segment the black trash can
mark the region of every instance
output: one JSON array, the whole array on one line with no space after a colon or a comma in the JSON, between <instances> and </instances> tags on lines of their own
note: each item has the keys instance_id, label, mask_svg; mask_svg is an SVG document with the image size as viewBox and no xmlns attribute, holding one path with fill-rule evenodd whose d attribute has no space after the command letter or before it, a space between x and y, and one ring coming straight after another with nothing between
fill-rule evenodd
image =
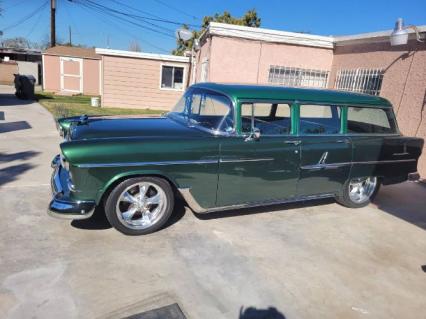
<instances>
[{"instance_id":1,"label":"black trash can","mask_svg":"<svg viewBox=\"0 0 426 319\"><path fill-rule=\"evenodd\" d=\"M30 75L26 75L14 74L15 78L14 80L16 92L15 93L16 97L17 97L21 99L34 99L35 97L34 92L34 88L36 80L34 76Z\"/></svg>"}]
</instances>

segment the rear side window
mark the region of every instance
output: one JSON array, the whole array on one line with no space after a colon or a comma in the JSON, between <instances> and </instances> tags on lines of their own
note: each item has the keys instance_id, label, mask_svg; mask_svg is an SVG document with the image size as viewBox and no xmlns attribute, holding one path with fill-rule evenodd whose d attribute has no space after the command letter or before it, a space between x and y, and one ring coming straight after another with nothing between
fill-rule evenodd
<instances>
[{"instance_id":1,"label":"rear side window","mask_svg":"<svg viewBox=\"0 0 426 319\"><path fill-rule=\"evenodd\" d=\"M348 107L348 111L347 128L348 133L358 133L367 134L374 133L378 134L389 133L397 133L395 117L393 112L391 109L371 108Z\"/></svg>"},{"instance_id":2,"label":"rear side window","mask_svg":"<svg viewBox=\"0 0 426 319\"><path fill-rule=\"evenodd\" d=\"M341 120L341 114L340 107L336 106L324 105L300 105L300 134L304 134L308 135L315 134L337 134L340 132Z\"/></svg>"},{"instance_id":3,"label":"rear side window","mask_svg":"<svg viewBox=\"0 0 426 319\"><path fill-rule=\"evenodd\" d=\"M262 135L283 135L290 134L291 126L290 113L290 107L288 104L266 103L244 103L241 107L241 118L242 132L246 134L252 132L254 128L258 129Z\"/></svg>"}]
</instances>

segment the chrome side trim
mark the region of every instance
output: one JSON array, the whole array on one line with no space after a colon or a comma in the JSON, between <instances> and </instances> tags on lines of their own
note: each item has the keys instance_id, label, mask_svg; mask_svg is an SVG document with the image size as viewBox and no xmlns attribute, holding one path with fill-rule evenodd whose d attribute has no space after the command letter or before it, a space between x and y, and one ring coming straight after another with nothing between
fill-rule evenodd
<instances>
[{"instance_id":1,"label":"chrome side trim","mask_svg":"<svg viewBox=\"0 0 426 319\"><path fill-rule=\"evenodd\" d=\"M319 164L321 163L311 165L307 165L301 166L301 169L306 170L310 170L329 169L336 169L343 166L349 166L354 164L358 165L373 164L381 164L392 163L405 162L409 162L416 161L416 159L403 159L401 160L385 160L379 161L347 162L336 163L324 164Z\"/></svg>"},{"instance_id":2,"label":"chrome side trim","mask_svg":"<svg viewBox=\"0 0 426 319\"><path fill-rule=\"evenodd\" d=\"M268 161L272 161L275 159L273 158L248 158L246 159L220 159L219 162L222 163L231 163L248 162L253 162Z\"/></svg>"},{"instance_id":3,"label":"chrome side trim","mask_svg":"<svg viewBox=\"0 0 426 319\"><path fill-rule=\"evenodd\" d=\"M75 165L80 168L92 168L105 167L140 166L156 166L175 165L179 165L200 164L198 165L205 164L217 164L219 159L207 159L205 160L192 160L170 161L166 161L140 162L126 162L108 163L104 163L82 164Z\"/></svg>"},{"instance_id":4,"label":"chrome side trim","mask_svg":"<svg viewBox=\"0 0 426 319\"><path fill-rule=\"evenodd\" d=\"M80 168L93 168L108 167L145 166L155 166L178 165L190 165L194 164L198 165L209 164L225 163L236 162L234 163L243 162L273 161L273 158L244 158L242 159L213 159L191 160L167 161L138 162L128 162L106 163L80 164L75 165Z\"/></svg>"},{"instance_id":5,"label":"chrome side trim","mask_svg":"<svg viewBox=\"0 0 426 319\"><path fill-rule=\"evenodd\" d=\"M264 206L297 202L317 199L330 198L336 195L331 193L307 196L295 197L289 199L279 200L273 200L257 202L249 202L245 203L226 206L209 208L207 209L202 207L196 200L191 193L189 188L179 188L178 190L187 203L191 210L197 213L207 213L237 209Z\"/></svg>"}]
</instances>

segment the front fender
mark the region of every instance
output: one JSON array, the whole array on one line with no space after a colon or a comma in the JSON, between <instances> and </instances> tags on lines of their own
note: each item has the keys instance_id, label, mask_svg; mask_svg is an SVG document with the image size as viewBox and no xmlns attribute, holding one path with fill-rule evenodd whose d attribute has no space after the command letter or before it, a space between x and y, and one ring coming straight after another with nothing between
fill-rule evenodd
<instances>
[{"instance_id":1,"label":"front fender","mask_svg":"<svg viewBox=\"0 0 426 319\"><path fill-rule=\"evenodd\" d=\"M131 170L127 170L114 175L106 181L101 189L98 190L95 200L97 206L101 201L105 194L115 186L121 181L130 178L142 176L154 176L166 179L176 188L179 188L179 185L173 176L161 170L148 169L135 169Z\"/></svg>"}]
</instances>

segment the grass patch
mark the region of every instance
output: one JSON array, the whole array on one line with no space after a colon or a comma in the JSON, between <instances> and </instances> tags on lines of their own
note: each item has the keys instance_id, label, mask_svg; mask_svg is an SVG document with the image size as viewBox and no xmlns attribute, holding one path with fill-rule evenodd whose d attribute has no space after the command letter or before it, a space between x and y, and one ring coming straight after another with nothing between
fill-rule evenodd
<instances>
[{"instance_id":1,"label":"grass patch","mask_svg":"<svg viewBox=\"0 0 426 319\"><path fill-rule=\"evenodd\" d=\"M83 115L81 114L92 115L159 115L165 112L161 110L153 110L148 108L144 109L109 108L107 107L92 107L90 104L91 97L82 95L66 96L55 95L47 92L37 92L36 97L39 103L47 109L56 118Z\"/></svg>"}]
</instances>

